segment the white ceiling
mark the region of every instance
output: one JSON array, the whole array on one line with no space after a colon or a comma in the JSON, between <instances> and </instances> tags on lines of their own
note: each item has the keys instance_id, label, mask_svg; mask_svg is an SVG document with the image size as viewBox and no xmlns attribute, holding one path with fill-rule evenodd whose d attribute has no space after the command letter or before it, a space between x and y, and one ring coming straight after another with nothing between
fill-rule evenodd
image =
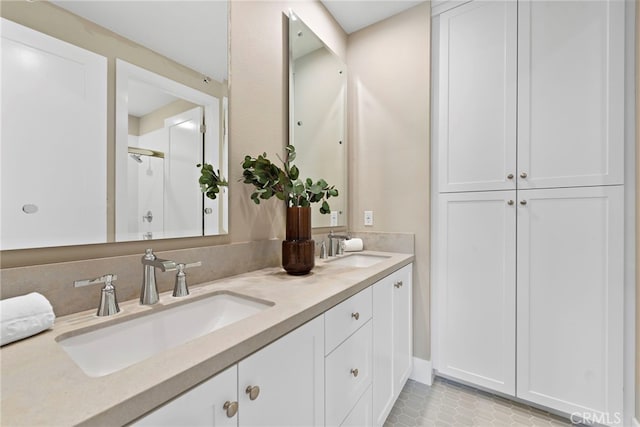
<instances>
[{"instance_id":1,"label":"white ceiling","mask_svg":"<svg viewBox=\"0 0 640 427\"><path fill-rule=\"evenodd\" d=\"M125 37L202 74L221 82L227 79L227 1L220 0L202 1L194 0L171 1L145 0L104 0L88 1L66 0L51 0L55 4Z\"/></svg>"},{"instance_id":2,"label":"white ceiling","mask_svg":"<svg viewBox=\"0 0 640 427\"><path fill-rule=\"evenodd\" d=\"M320 0L338 22L347 34L354 32L399 13L405 10L424 2L424 0L419 1L397 0Z\"/></svg>"}]
</instances>

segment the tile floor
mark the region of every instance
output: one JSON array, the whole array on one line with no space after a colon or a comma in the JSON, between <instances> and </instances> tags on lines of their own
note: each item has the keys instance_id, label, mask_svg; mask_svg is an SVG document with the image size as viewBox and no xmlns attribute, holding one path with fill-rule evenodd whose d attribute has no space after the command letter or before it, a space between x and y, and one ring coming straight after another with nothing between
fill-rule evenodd
<instances>
[{"instance_id":1,"label":"tile floor","mask_svg":"<svg viewBox=\"0 0 640 427\"><path fill-rule=\"evenodd\" d=\"M384 427L416 427L420 426L451 427L465 427L469 426L488 427L508 426L563 427L572 426L571 422L567 419L556 416L535 408L443 379L437 378L431 387L411 380L408 381L385 423Z\"/></svg>"}]
</instances>

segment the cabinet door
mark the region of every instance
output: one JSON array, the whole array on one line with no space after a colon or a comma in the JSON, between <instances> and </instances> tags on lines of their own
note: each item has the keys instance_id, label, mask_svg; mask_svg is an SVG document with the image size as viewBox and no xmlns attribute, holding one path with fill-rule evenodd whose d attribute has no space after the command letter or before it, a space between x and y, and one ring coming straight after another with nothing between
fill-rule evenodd
<instances>
[{"instance_id":1,"label":"cabinet door","mask_svg":"<svg viewBox=\"0 0 640 427\"><path fill-rule=\"evenodd\" d=\"M393 287L391 278L386 277L373 285L373 381L373 413L374 425L382 427L395 402L394 387L393 357L394 351L392 346L393 340Z\"/></svg>"},{"instance_id":2,"label":"cabinet door","mask_svg":"<svg viewBox=\"0 0 640 427\"><path fill-rule=\"evenodd\" d=\"M243 360L238 364L239 422L240 426L324 426L324 328L323 315L311 321ZM259 395L252 401L247 391L248 387L259 387Z\"/></svg>"},{"instance_id":3,"label":"cabinet door","mask_svg":"<svg viewBox=\"0 0 640 427\"><path fill-rule=\"evenodd\" d=\"M413 324L412 311L412 265L407 265L392 275L393 297L393 350L394 352L393 363L394 393L396 400L409 377L412 368L413 348L413 339L412 328Z\"/></svg>"},{"instance_id":4,"label":"cabinet door","mask_svg":"<svg viewBox=\"0 0 640 427\"><path fill-rule=\"evenodd\" d=\"M442 194L439 200L437 282L437 328L439 351L437 366L438 371L449 376L510 395L515 394L515 336L516 220L515 191Z\"/></svg>"},{"instance_id":5,"label":"cabinet door","mask_svg":"<svg viewBox=\"0 0 640 427\"><path fill-rule=\"evenodd\" d=\"M518 187L523 189L618 184L623 183L624 93L624 1L520 1L518 12Z\"/></svg>"},{"instance_id":6,"label":"cabinet door","mask_svg":"<svg viewBox=\"0 0 640 427\"><path fill-rule=\"evenodd\" d=\"M374 425L379 426L383 425L410 374L412 366L412 263L386 277L373 285L373 345L374 349L373 382L373 413Z\"/></svg>"},{"instance_id":7,"label":"cabinet door","mask_svg":"<svg viewBox=\"0 0 640 427\"><path fill-rule=\"evenodd\" d=\"M491 2L473 1L446 12L440 15L439 72L438 80L439 116L438 126L439 186L440 192L510 189L516 189L516 128L517 2Z\"/></svg>"},{"instance_id":8,"label":"cabinet door","mask_svg":"<svg viewBox=\"0 0 640 427\"><path fill-rule=\"evenodd\" d=\"M518 204L518 258L517 271L518 281L517 304L518 397L568 413L577 412L600 412L609 414L622 413L623 317L623 187L602 187L521 191L518 196L526 205Z\"/></svg>"},{"instance_id":9,"label":"cabinet door","mask_svg":"<svg viewBox=\"0 0 640 427\"><path fill-rule=\"evenodd\" d=\"M237 402L237 366L234 365L175 399L134 423L135 426L152 426L156 427L165 426L178 426L236 427L238 422L238 416L228 417L224 407L225 402Z\"/></svg>"},{"instance_id":10,"label":"cabinet door","mask_svg":"<svg viewBox=\"0 0 640 427\"><path fill-rule=\"evenodd\" d=\"M370 386L360 399L351 412L343 422L340 427L358 427L373 426L372 415L372 387Z\"/></svg>"}]
</instances>

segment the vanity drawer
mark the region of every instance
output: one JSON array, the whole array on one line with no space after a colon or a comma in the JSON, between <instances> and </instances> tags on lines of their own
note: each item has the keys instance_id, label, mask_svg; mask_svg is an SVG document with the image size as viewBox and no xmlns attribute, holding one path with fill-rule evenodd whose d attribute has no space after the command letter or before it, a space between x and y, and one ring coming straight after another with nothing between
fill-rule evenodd
<instances>
[{"instance_id":1,"label":"vanity drawer","mask_svg":"<svg viewBox=\"0 0 640 427\"><path fill-rule=\"evenodd\" d=\"M372 386L370 386L347 417L343 422L340 427L354 427L373 426L372 397Z\"/></svg>"},{"instance_id":2,"label":"vanity drawer","mask_svg":"<svg viewBox=\"0 0 640 427\"><path fill-rule=\"evenodd\" d=\"M372 288L369 287L339 304L325 313L325 356L330 353L342 342L368 321L372 316Z\"/></svg>"},{"instance_id":3,"label":"vanity drawer","mask_svg":"<svg viewBox=\"0 0 640 427\"><path fill-rule=\"evenodd\" d=\"M339 426L356 405L359 400L372 383L372 321L368 322L358 330L325 359L325 403L326 407L325 420L327 426Z\"/></svg>"}]
</instances>

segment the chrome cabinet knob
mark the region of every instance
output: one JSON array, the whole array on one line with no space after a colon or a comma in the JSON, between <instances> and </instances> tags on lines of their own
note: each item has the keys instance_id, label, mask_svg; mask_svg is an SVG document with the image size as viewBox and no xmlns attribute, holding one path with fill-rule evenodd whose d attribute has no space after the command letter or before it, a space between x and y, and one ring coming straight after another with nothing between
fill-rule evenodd
<instances>
[{"instance_id":1,"label":"chrome cabinet knob","mask_svg":"<svg viewBox=\"0 0 640 427\"><path fill-rule=\"evenodd\" d=\"M527 202L526 200L522 200L521 199L520 204L524 206L525 204L526 206Z\"/></svg>"},{"instance_id":2,"label":"chrome cabinet knob","mask_svg":"<svg viewBox=\"0 0 640 427\"><path fill-rule=\"evenodd\" d=\"M396 288L399 288L403 286L403 281L397 281L394 283L394 287Z\"/></svg>"},{"instance_id":3,"label":"chrome cabinet knob","mask_svg":"<svg viewBox=\"0 0 640 427\"><path fill-rule=\"evenodd\" d=\"M507 179L512 180L514 177L514 175L510 173L510 174L507 175Z\"/></svg>"},{"instance_id":4,"label":"chrome cabinet knob","mask_svg":"<svg viewBox=\"0 0 640 427\"><path fill-rule=\"evenodd\" d=\"M359 312L355 312L351 314L351 317L355 319L355 320L359 320L360 314L359 316Z\"/></svg>"},{"instance_id":5,"label":"chrome cabinet knob","mask_svg":"<svg viewBox=\"0 0 640 427\"><path fill-rule=\"evenodd\" d=\"M520 177L524 179L524 178L528 178L526 177L528 176L526 172L521 172L520 175Z\"/></svg>"},{"instance_id":6,"label":"chrome cabinet knob","mask_svg":"<svg viewBox=\"0 0 640 427\"><path fill-rule=\"evenodd\" d=\"M357 377L359 373L358 369L356 367L355 369L351 369L350 373L355 377Z\"/></svg>"},{"instance_id":7,"label":"chrome cabinet knob","mask_svg":"<svg viewBox=\"0 0 640 427\"><path fill-rule=\"evenodd\" d=\"M226 412L227 417L231 418L235 416L238 410L238 402L236 402L226 401L223 406L223 408Z\"/></svg>"},{"instance_id":8,"label":"chrome cabinet knob","mask_svg":"<svg viewBox=\"0 0 640 427\"><path fill-rule=\"evenodd\" d=\"M259 386L254 386L248 385L245 391L249 396L250 400L252 400L252 401L257 399L260 393L260 389Z\"/></svg>"},{"instance_id":9,"label":"chrome cabinet knob","mask_svg":"<svg viewBox=\"0 0 640 427\"><path fill-rule=\"evenodd\" d=\"M509 200L508 199L507 204L510 206L514 205L514 200Z\"/></svg>"}]
</instances>

